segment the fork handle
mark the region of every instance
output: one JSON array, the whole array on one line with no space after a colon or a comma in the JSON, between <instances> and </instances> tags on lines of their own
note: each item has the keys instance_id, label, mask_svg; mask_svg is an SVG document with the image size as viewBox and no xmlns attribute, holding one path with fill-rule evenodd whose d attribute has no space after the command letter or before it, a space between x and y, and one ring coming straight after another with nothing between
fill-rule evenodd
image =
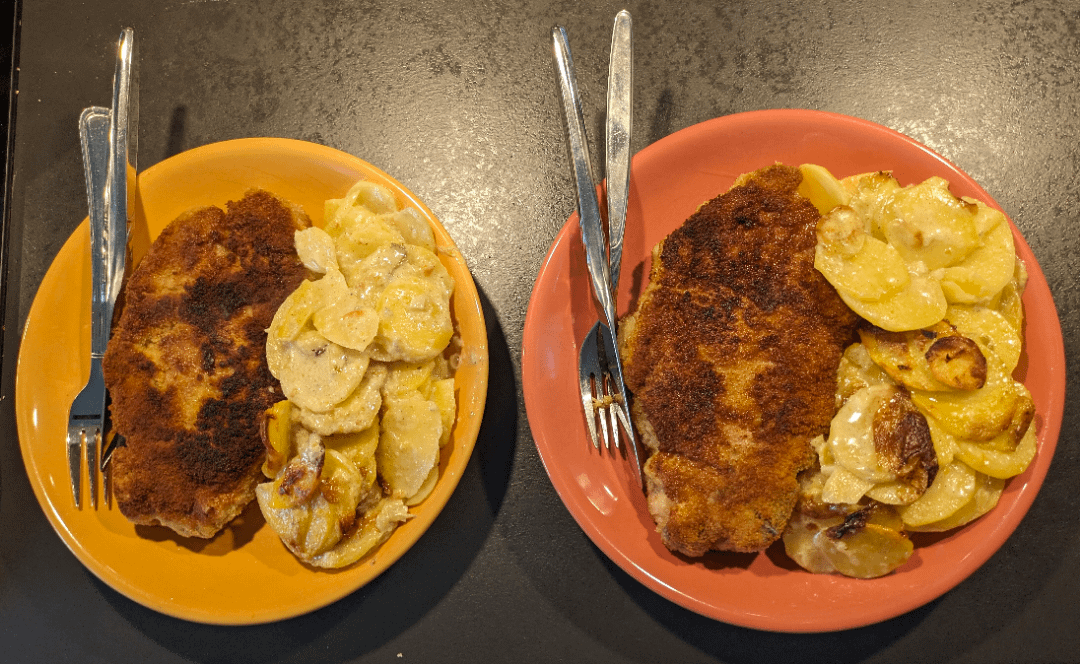
<instances>
[{"instance_id":1,"label":"fork handle","mask_svg":"<svg viewBox=\"0 0 1080 664\"><path fill-rule=\"evenodd\" d=\"M97 107L90 107L84 110L80 118L80 130L89 212L92 297L91 302L91 357L100 357L104 354L108 339L111 322L108 318L109 264L105 193L108 179L110 139L110 113L108 109Z\"/></svg>"}]
</instances>

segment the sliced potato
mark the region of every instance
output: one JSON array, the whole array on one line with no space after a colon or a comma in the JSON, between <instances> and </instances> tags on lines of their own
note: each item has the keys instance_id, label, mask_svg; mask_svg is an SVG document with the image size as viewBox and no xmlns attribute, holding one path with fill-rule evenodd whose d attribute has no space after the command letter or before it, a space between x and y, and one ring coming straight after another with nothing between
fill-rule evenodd
<instances>
[{"instance_id":1,"label":"sliced potato","mask_svg":"<svg viewBox=\"0 0 1080 664\"><path fill-rule=\"evenodd\" d=\"M896 475L892 469L884 465L875 447L873 417L883 402L890 398L896 388L886 385L864 388L849 398L833 419L826 444L837 464L870 484L896 480Z\"/></svg>"},{"instance_id":2,"label":"sliced potato","mask_svg":"<svg viewBox=\"0 0 1080 664\"><path fill-rule=\"evenodd\" d=\"M899 184L889 172L881 171L852 176L843 179L841 183L850 196L848 205L869 222L869 232L879 240L887 240L881 226L891 215L890 208L895 194L900 190Z\"/></svg>"},{"instance_id":3,"label":"sliced potato","mask_svg":"<svg viewBox=\"0 0 1080 664\"><path fill-rule=\"evenodd\" d=\"M904 331L930 327L943 319L948 303L938 281L926 276L912 275L904 288L879 300L865 301L848 294L844 290L838 289L838 293L846 304L856 313L869 322L888 331Z\"/></svg>"},{"instance_id":4,"label":"sliced potato","mask_svg":"<svg viewBox=\"0 0 1080 664\"><path fill-rule=\"evenodd\" d=\"M875 487L875 483L864 479L838 465L833 467L830 472L822 470L827 474L827 478L822 488L821 499L830 504L857 504L867 492Z\"/></svg>"},{"instance_id":5,"label":"sliced potato","mask_svg":"<svg viewBox=\"0 0 1080 664\"><path fill-rule=\"evenodd\" d=\"M919 526L907 526L908 530L919 532L944 532L967 524L988 512L996 506L1005 485L1005 480L991 477L977 472L976 489L971 499L955 512L943 520Z\"/></svg>"},{"instance_id":6,"label":"sliced potato","mask_svg":"<svg viewBox=\"0 0 1080 664\"><path fill-rule=\"evenodd\" d=\"M865 496L886 505L906 505L915 501L923 494L923 489L908 482L898 480L889 482L878 483L866 491Z\"/></svg>"},{"instance_id":7,"label":"sliced potato","mask_svg":"<svg viewBox=\"0 0 1080 664\"><path fill-rule=\"evenodd\" d=\"M1014 440L1018 440L1023 434L1034 413L1033 403L1026 387L1006 374L1000 361L992 355L988 367L987 383L981 389L970 391L940 392L912 391L912 399L921 410L936 417L943 427L958 438L974 441L988 441L1007 431L1014 431Z\"/></svg>"},{"instance_id":8,"label":"sliced potato","mask_svg":"<svg viewBox=\"0 0 1080 664\"><path fill-rule=\"evenodd\" d=\"M988 305L1003 315L1022 338L1024 327L1024 313L1022 297L1028 278L1026 267L1021 259L1017 258L1015 262L1013 278Z\"/></svg>"},{"instance_id":9,"label":"sliced potato","mask_svg":"<svg viewBox=\"0 0 1080 664\"><path fill-rule=\"evenodd\" d=\"M337 269L336 249L333 238L322 228L312 226L308 228L296 231L294 244L299 258L307 269L317 273L325 274L329 268Z\"/></svg>"},{"instance_id":10,"label":"sliced potato","mask_svg":"<svg viewBox=\"0 0 1080 664\"><path fill-rule=\"evenodd\" d=\"M376 454L380 474L390 488L393 496L408 500L417 493L438 461L442 422L438 407L417 393L387 402L381 424L382 430Z\"/></svg>"},{"instance_id":11,"label":"sliced potato","mask_svg":"<svg viewBox=\"0 0 1080 664\"><path fill-rule=\"evenodd\" d=\"M837 409L853 394L862 388L880 384L892 384L892 379L875 363L862 343L853 343L846 349L841 359L837 373L836 405Z\"/></svg>"},{"instance_id":12,"label":"sliced potato","mask_svg":"<svg viewBox=\"0 0 1080 664\"><path fill-rule=\"evenodd\" d=\"M1011 375L1018 364L1022 349L1022 339L1019 331L1003 313L985 306L953 304L946 312L945 319L956 328L958 333L973 340L985 351L991 351L1002 361L1004 373Z\"/></svg>"},{"instance_id":13,"label":"sliced potato","mask_svg":"<svg viewBox=\"0 0 1080 664\"><path fill-rule=\"evenodd\" d=\"M400 249L403 258L404 238L398 230L383 220L373 216L360 216L358 224L348 226L336 240L337 260L350 285L357 285L370 282L370 277L375 271L370 266L374 262L376 269L382 268L384 261L382 256L372 259L372 254L381 251L385 253L392 249Z\"/></svg>"},{"instance_id":14,"label":"sliced potato","mask_svg":"<svg viewBox=\"0 0 1080 664\"><path fill-rule=\"evenodd\" d=\"M429 251L435 252L435 243L433 231L427 221L423 219L415 208L407 207L386 216L388 220L401 234L408 244L422 247Z\"/></svg>"},{"instance_id":15,"label":"sliced potato","mask_svg":"<svg viewBox=\"0 0 1080 664\"><path fill-rule=\"evenodd\" d=\"M1008 224L1002 223L995 227L982 238L983 244L970 253L962 262L943 268L942 287L948 300L954 303L974 303L987 302L1003 289L1013 278L1016 257L1011 229Z\"/></svg>"},{"instance_id":16,"label":"sliced potato","mask_svg":"<svg viewBox=\"0 0 1080 664\"><path fill-rule=\"evenodd\" d=\"M823 527L828 528L843 522L843 518L838 517L828 520L820 520L811 518L796 512L792 517L783 533L782 538L786 554L802 568L814 574L828 574L836 572L835 566L819 545L816 537Z\"/></svg>"},{"instance_id":17,"label":"sliced potato","mask_svg":"<svg viewBox=\"0 0 1080 664\"><path fill-rule=\"evenodd\" d=\"M378 314L374 309L365 307L353 296L345 295L316 312L312 319L315 328L328 339L341 346L359 351L366 351L378 333L379 319Z\"/></svg>"},{"instance_id":18,"label":"sliced potato","mask_svg":"<svg viewBox=\"0 0 1080 664\"><path fill-rule=\"evenodd\" d=\"M276 403L265 412L260 428L262 439L267 451L267 457L262 466L262 471L266 477L273 479L284 466L291 454L292 448L292 421L291 416L292 404L287 400L283 400Z\"/></svg>"},{"instance_id":19,"label":"sliced potato","mask_svg":"<svg viewBox=\"0 0 1080 664\"><path fill-rule=\"evenodd\" d=\"M924 412L934 446L938 462L940 467L945 466L952 462L955 455L958 444L958 440L954 435L947 431L935 417Z\"/></svg>"},{"instance_id":20,"label":"sliced potato","mask_svg":"<svg viewBox=\"0 0 1080 664\"><path fill-rule=\"evenodd\" d=\"M868 235L855 235L861 241L859 248L848 254L842 253L854 240L848 240L848 244L818 242L815 255L815 268L824 275L839 292L860 301L876 302L901 291L910 281L908 270L900 254L890 245ZM821 222L821 229L827 229L829 221L841 215L835 213ZM841 208L836 212L842 212L845 208ZM819 229L819 237L824 233Z\"/></svg>"},{"instance_id":21,"label":"sliced potato","mask_svg":"<svg viewBox=\"0 0 1080 664\"><path fill-rule=\"evenodd\" d=\"M379 502L352 531L335 546L310 560L310 564L324 568L341 568L355 563L388 539L398 524L406 521L410 516L405 505L399 500L386 498Z\"/></svg>"},{"instance_id":22,"label":"sliced potato","mask_svg":"<svg viewBox=\"0 0 1080 664\"><path fill-rule=\"evenodd\" d=\"M437 463L431 470L427 477L416 493L405 501L406 505L411 507L417 505L425 500L430 494L436 485L439 477L439 467Z\"/></svg>"},{"instance_id":23,"label":"sliced potato","mask_svg":"<svg viewBox=\"0 0 1080 664\"><path fill-rule=\"evenodd\" d=\"M386 382L383 387L383 394L390 399L404 397L413 392L419 392L427 398L426 389L430 383L435 367L435 360L413 363L401 361L390 364Z\"/></svg>"},{"instance_id":24,"label":"sliced potato","mask_svg":"<svg viewBox=\"0 0 1080 664\"><path fill-rule=\"evenodd\" d=\"M323 439L324 445L328 451L333 450L343 455L357 470L362 477L361 486L365 491L371 488L377 478L377 469L375 455L379 440L379 428L375 425L364 430L353 433L334 434Z\"/></svg>"},{"instance_id":25,"label":"sliced potato","mask_svg":"<svg viewBox=\"0 0 1080 664\"><path fill-rule=\"evenodd\" d=\"M1009 451L991 448L988 444L979 444L967 441L960 441L957 447L956 456L978 471L995 478L1005 479L1018 475L1026 470L1036 454L1037 446L1036 426L1031 424L1014 450Z\"/></svg>"},{"instance_id":26,"label":"sliced potato","mask_svg":"<svg viewBox=\"0 0 1080 664\"><path fill-rule=\"evenodd\" d=\"M361 432L374 425L382 403L381 389L386 379L387 371L385 366L376 362L369 362L368 368L359 385L347 398L328 411L318 412L298 407L293 412L294 420L307 429L324 436Z\"/></svg>"},{"instance_id":27,"label":"sliced potato","mask_svg":"<svg viewBox=\"0 0 1080 664\"><path fill-rule=\"evenodd\" d=\"M931 391L974 390L984 385L987 371L985 356L975 342L961 335L948 322L941 322L924 329L901 332L890 332L874 327L864 327L859 330L860 337L872 360L892 378L909 389Z\"/></svg>"},{"instance_id":28,"label":"sliced potato","mask_svg":"<svg viewBox=\"0 0 1080 664\"><path fill-rule=\"evenodd\" d=\"M392 191L382 185L366 180L360 180L351 187L344 197L345 205L352 207L363 207L375 214L380 214L396 212L399 208Z\"/></svg>"},{"instance_id":29,"label":"sliced potato","mask_svg":"<svg viewBox=\"0 0 1080 664\"><path fill-rule=\"evenodd\" d=\"M456 419L456 407L455 386L453 377L432 381L431 392L429 397L438 407L442 420L442 433L440 437L440 446L445 446L450 442L453 426Z\"/></svg>"},{"instance_id":30,"label":"sliced potato","mask_svg":"<svg viewBox=\"0 0 1080 664\"><path fill-rule=\"evenodd\" d=\"M975 220L978 207L954 196L949 189L949 183L942 178L932 177L919 184L908 186L893 193L893 201L882 229L890 245L896 248L907 264L921 263L929 271L955 264L963 260L979 246L980 240Z\"/></svg>"},{"instance_id":31,"label":"sliced potato","mask_svg":"<svg viewBox=\"0 0 1080 664\"><path fill-rule=\"evenodd\" d=\"M828 559L839 573L849 577L865 579L881 577L891 572L906 562L913 551L914 545L902 532L871 523L858 532L835 541L826 534L830 531L822 531L815 536Z\"/></svg>"},{"instance_id":32,"label":"sliced potato","mask_svg":"<svg viewBox=\"0 0 1080 664\"><path fill-rule=\"evenodd\" d=\"M803 568L814 573L837 573L856 578L876 578L889 573L905 563L913 552L913 543L902 533L902 524L892 508L879 505L872 508L868 507L846 515L814 518L797 509L782 537L786 553Z\"/></svg>"},{"instance_id":33,"label":"sliced potato","mask_svg":"<svg viewBox=\"0 0 1080 664\"><path fill-rule=\"evenodd\" d=\"M453 327L450 315L449 297L433 292L427 282L415 276L405 276L394 280L384 289L379 305L379 329L376 341L380 359L386 360L425 361L435 357L445 348L453 334Z\"/></svg>"},{"instance_id":34,"label":"sliced potato","mask_svg":"<svg viewBox=\"0 0 1080 664\"><path fill-rule=\"evenodd\" d=\"M326 305L323 291L318 288L313 281L305 281L285 299L276 312L268 331L267 352L267 357L271 372L274 373L274 363L277 358L273 356L272 350L276 350L280 342L293 340L305 327L312 317L314 313Z\"/></svg>"},{"instance_id":35,"label":"sliced potato","mask_svg":"<svg viewBox=\"0 0 1080 664\"><path fill-rule=\"evenodd\" d=\"M335 344L315 330L309 330L301 333L294 341L281 344L281 362L275 375L281 383L282 391L289 400L300 407L316 412L326 412L343 401L355 390L362 380L368 367L369 359L367 354Z\"/></svg>"},{"instance_id":36,"label":"sliced potato","mask_svg":"<svg viewBox=\"0 0 1080 664\"><path fill-rule=\"evenodd\" d=\"M828 170L821 166L813 164L803 164L798 167L802 175L802 181L798 189L798 193L812 202L818 210L820 214L824 215L837 206L846 205L850 196L840 183Z\"/></svg>"},{"instance_id":37,"label":"sliced potato","mask_svg":"<svg viewBox=\"0 0 1080 664\"><path fill-rule=\"evenodd\" d=\"M906 525L917 526L940 521L952 515L969 501L974 493L977 484L975 471L961 461L955 459L949 465L939 469L934 481L920 499L911 504L898 508L901 517Z\"/></svg>"}]
</instances>

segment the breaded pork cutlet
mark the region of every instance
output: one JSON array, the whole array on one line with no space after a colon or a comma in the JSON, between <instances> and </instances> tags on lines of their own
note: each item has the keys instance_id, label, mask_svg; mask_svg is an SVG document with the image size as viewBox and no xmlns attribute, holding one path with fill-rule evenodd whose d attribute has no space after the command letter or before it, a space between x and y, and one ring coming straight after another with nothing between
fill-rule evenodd
<instances>
[{"instance_id":1,"label":"breaded pork cutlet","mask_svg":"<svg viewBox=\"0 0 1080 664\"><path fill-rule=\"evenodd\" d=\"M280 303L308 276L293 247L295 231L311 225L306 215L266 191L253 191L222 209L210 207L192 210L173 221L161 234L131 276L124 292L124 309L104 358L104 372L112 400L111 415L115 428L127 441L115 450L111 462L115 497L122 513L136 524L165 525L185 536L210 538L252 501L266 451L259 434L259 418L268 407L282 398L278 384L268 370L264 354L266 331Z\"/></svg>"},{"instance_id":2,"label":"breaded pork cutlet","mask_svg":"<svg viewBox=\"0 0 1080 664\"><path fill-rule=\"evenodd\" d=\"M813 464L815 455L808 441L826 431L833 413L836 372L843 348L852 337L857 318L844 304L831 286L814 268L815 230L820 216L813 204L796 193L802 177L799 169L776 164L743 177L726 193L708 202L654 249L649 283L636 311L621 322L619 337L635 425L652 453L645 465L649 509L668 548L693 557L714 550L746 552L761 551L781 536L798 496L797 474Z\"/></svg>"}]
</instances>

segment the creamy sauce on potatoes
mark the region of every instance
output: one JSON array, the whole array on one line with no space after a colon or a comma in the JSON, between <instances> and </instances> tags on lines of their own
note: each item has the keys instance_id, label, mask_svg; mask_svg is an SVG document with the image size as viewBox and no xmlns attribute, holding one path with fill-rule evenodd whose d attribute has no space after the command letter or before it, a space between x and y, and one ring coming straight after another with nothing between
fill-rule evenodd
<instances>
[{"instance_id":1,"label":"creamy sauce on potatoes","mask_svg":"<svg viewBox=\"0 0 1080 664\"><path fill-rule=\"evenodd\" d=\"M302 263L318 277L300 285L279 308L267 333L266 354L270 371L277 378L287 399L270 409L265 434L269 454L263 473L272 480L257 487L257 500L266 519L289 549L303 561L319 567L341 567L355 562L387 538L409 516L408 507L424 500L438 481L440 449L449 442L456 411L453 376L454 328L449 309L455 283L437 256L432 230L414 208L400 209L390 190L361 180L341 199L326 201L325 226L296 232L295 246Z\"/></svg>"},{"instance_id":2,"label":"creamy sauce on potatoes","mask_svg":"<svg viewBox=\"0 0 1080 664\"><path fill-rule=\"evenodd\" d=\"M808 571L868 578L889 573L907 560L912 548L905 531L945 531L968 523L994 508L1008 478L1022 473L1035 455L1034 405L1026 388L1012 376L1022 351L1024 265L1015 255L1011 230L1003 214L976 200L955 197L941 177L902 188L888 172L868 173L838 181L823 167L804 164L802 193L810 198L822 213L814 266L831 282L848 306L868 322L860 330L861 341L847 348L838 371L837 408L828 436L815 441L820 467L803 477L803 496L784 539L787 553ZM882 405L902 394L903 408L888 410Z\"/></svg>"}]
</instances>

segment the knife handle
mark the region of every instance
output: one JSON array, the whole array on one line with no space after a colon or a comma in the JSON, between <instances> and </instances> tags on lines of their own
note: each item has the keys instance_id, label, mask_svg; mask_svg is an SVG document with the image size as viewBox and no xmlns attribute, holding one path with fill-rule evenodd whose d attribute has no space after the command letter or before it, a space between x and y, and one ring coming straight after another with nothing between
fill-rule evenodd
<instances>
[{"instance_id":1,"label":"knife handle","mask_svg":"<svg viewBox=\"0 0 1080 664\"><path fill-rule=\"evenodd\" d=\"M609 63L607 98L606 142L606 170L610 279L614 298L618 287L623 247L623 240L628 201L630 174L630 143L632 131L633 96L632 91L633 66L632 53L632 20L628 11L622 10L617 14L613 29Z\"/></svg>"}]
</instances>

